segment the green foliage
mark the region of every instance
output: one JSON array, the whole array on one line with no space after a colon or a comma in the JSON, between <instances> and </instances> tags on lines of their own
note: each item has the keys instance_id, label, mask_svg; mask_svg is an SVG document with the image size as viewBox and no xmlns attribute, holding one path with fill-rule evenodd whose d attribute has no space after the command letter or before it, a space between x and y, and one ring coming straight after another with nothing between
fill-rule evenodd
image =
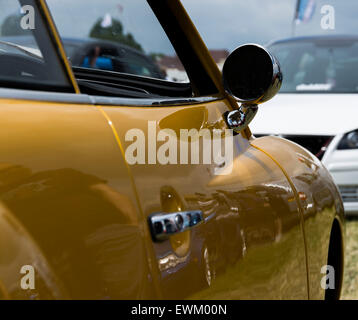
<instances>
[{"instance_id":1,"label":"green foliage","mask_svg":"<svg viewBox=\"0 0 358 320\"><path fill-rule=\"evenodd\" d=\"M124 34L122 23L118 20L112 18L112 22L111 26L107 27L101 27L102 18L99 18L92 28L90 32L89 37L94 38L108 40L122 43L143 52L141 45L136 41L131 33Z\"/></svg>"},{"instance_id":2,"label":"green foliage","mask_svg":"<svg viewBox=\"0 0 358 320\"><path fill-rule=\"evenodd\" d=\"M358 267L358 222L355 218L355 220L347 220L346 227L346 235L345 258L344 276L341 300L358 300Z\"/></svg>"},{"instance_id":3,"label":"green foliage","mask_svg":"<svg viewBox=\"0 0 358 320\"><path fill-rule=\"evenodd\" d=\"M20 15L9 15L4 21L0 29L1 31L1 36L12 36L25 35L29 33L29 31L27 30L22 29L20 24L22 16Z\"/></svg>"},{"instance_id":4,"label":"green foliage","mask_svg":"<svg viewBox=\"0 0 358 320\"><path fill-rule=\"evenodd\" d=\"M148 55L152 58L152 60L155 62L159 60L165 56L163 53L157 53L153 52Z\"/></svg>"}]
</instances>

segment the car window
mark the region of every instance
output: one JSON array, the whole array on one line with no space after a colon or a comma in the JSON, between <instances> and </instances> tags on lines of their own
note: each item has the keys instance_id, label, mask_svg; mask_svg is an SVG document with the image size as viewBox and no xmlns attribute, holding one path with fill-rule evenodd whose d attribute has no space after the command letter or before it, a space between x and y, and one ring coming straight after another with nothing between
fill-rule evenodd
<instances>
[{"instance_id":1,"label":"car window","mask_svg":"<svg viewBox=\"0 0 358 320\"><path fill-rule=\"evenodd\" d=\"M269 48L279 59L284 77L281 92L348 92L358 92L358 80L357 76L358 68L358 41L349 40L349 38L340 40L328 40L321 37L321 40L313 41L290 41L271 45Z\"/></svg>"},{"instance_id":2,"label":"car window","mask_svg":"<svg viewBox=\"0 0 358 320\"><path fill-rule=\"evenodd\" d=\"M0 0L0 74L0 87L6 87L32 89L62 91L71 91L72 87L62 67L58 57L46 31L46 29L33 1L26 1L31 5L22 5L22 1L10 0ZM32 26L32 16L34 25Z\"/></svg>"},{"instance_id":3,"label":"car window","mask_svg":"<svg viewBox=\"0 0 358 320\"><path fill-rule=\"evenodd\" d=\"M73 67L109 71L147 77L175 82L189 83L188 77L170 42L151 9L145 0L124 0L120 1L114 0L48 0L47 2L63 42L68 57Z\"/></svg>"}]
</instances>

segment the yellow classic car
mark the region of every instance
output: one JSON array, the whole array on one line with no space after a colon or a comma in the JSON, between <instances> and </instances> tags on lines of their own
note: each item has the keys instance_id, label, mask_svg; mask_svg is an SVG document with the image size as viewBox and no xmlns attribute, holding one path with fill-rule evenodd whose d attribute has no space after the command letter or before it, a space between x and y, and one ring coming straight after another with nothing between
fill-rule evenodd
<instances>
[{"instance_id":1,"label":"yellow classic car","mask_svg":"<svg viewBox=\"0 0 358 320\"><path fill-rule=\"evenodd\" d=\"M0 299L338 299L341 291L344 250L344 214L341 198L330 175L318 159L302 147L279 137L253 137L248 125L258 111L258 105L271 98L280 88L282 77L278 61L265 48L251 44L238 47L227 59L221 73L179 0L96 0L0 0Z\"/></svg>"}]
</instances>

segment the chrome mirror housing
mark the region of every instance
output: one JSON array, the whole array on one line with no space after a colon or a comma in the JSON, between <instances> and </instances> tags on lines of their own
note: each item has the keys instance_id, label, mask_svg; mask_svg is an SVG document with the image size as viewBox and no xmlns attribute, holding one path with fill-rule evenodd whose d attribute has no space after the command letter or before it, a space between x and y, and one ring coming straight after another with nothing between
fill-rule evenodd
<instances>
[{"instance_id":1,"label":"chrome mirror housing","mask_svg":"<svg viewBox=\"0 0 358 320\"><path fill-rule=\"evenodd\" d=\"M223 84L226 92L242 104L241 108L230 112L226 114L226 121L229 127L236 131L240 131L246 128L257 112L257 105L269 100L276 95L281 86L283 77L278 60L265 48L256 44L246 44L239 47L232 52L226 60L223 67Z\"/></svg>"}]
</instances>

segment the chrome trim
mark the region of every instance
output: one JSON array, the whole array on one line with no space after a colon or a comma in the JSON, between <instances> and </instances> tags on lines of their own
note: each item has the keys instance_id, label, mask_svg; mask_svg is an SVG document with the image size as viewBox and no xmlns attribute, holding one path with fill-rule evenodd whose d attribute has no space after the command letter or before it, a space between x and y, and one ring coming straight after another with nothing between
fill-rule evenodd
<instances>
[{"instance_id":1,"label":"chrome trim","mask_svg":"<svg viewBox=\"0 0 358 320\"><path fill-rule=\"evenodd\" d=\"M258 110L258 106L256 105L248 105L242 104L239 109L236 109L232 111L224 113L224 118L229 128L235 131L235 132L239 132L247 128L248 126L255 116Z\"/></svg>"},{"instance_id":2,"label":"chrome trim","mask_svg":"<svg viewBox=\"0 0 358 320\"><path fill-rule=\"evenodd\" d=\"M222 74L222 81L226 92L238 101L247 105L252 104L260 104L269 100L274 97L279 90L280 90L283 78L280 65L276 57L271 53L264 47L260 45L252 43L248 43L240 46L233 50L227 58L224 64ZM265 88L261 96L254 96L247 98L240 97L240 93L241 87L237 87L237 82L233 87L231 84L230 73L233 69L239 74L242 70L235 70L235 62L240 60L241 56L240 52L250 47L263 51L270 60L271 61L270 65L272 72L270 81ZM252 54L250 59L257 59L256 54ZM231 77L237 81L237 78Z\"/></svg>"},{"instance_id":3,"label":"chrome trim","mask_svg":"<svg viewBox=\"0 0 358 320\"><path fill-rule=\"evenodd\" d=\"M0 99L2 98L6 99L25 100L47 102L69 103L86 104L93 104L89 96L84 94L61 93L53 92L42 91L28 90L16 89L4 88L0 88Z\"/></svg>"},{"instance_id":4,"label":"chrome trim","mask_svg":"<svg viewBox=\"0 0 358 320\"><path fill-rule=\"evenodd\" d=\"M158 262L158 266L160 271L163 272L176 267L178 265L184 263L188 260L189 256L189 254L186 255L182 257L178 257L178 256L172 253L171 253L166 256L159 259Z\"/></svg>"},{"instance_id":5,"label":"chrome trim","mask_svg":"<svg viewBox=\"0 0 358 320\"><path fill-rule=\"evenodd\" d=\"M183 211L171 213L156 213L151 215L148 219L148 221L152 236L154 241L163 241L168 239L172 235L180 233L187 230L200 224L204 221L203 214L201 210L196 210L192 211Z\"/></svg>"}]
</instances>

